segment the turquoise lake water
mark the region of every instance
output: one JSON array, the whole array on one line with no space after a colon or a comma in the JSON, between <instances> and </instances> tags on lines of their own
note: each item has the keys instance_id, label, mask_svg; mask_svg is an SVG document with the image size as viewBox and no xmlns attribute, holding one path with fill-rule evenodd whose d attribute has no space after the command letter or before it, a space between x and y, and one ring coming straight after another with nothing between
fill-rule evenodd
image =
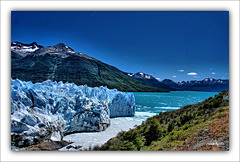
<instances>
[{"instance_id":1,"label":"turquoise lake water","mask_svg":"<svg viewBox=\"0 0 240 162\"><path fill-rule=\"evenodd\" d=\"M135 97L136 108L136 112L144 112L155 113L159 113L163 111L170 111L175 110L183 106L200 102L210 97L214 97L219 92L206 92L186 91L172 91L168 93L158 93L152 92L154 93L144 92L133 92L133 93Z\"/></svg>"}]
</instances>

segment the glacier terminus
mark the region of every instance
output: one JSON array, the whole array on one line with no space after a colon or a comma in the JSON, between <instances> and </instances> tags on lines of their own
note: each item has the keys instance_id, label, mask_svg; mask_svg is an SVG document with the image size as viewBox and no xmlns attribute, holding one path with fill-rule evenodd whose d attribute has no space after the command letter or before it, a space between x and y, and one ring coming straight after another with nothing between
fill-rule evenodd
<instances>
[{"instance_id":1,"label":"glacier terminus","mask_svg":"<svg viewBox=\"0 0 240 162\"><path fill-rule=\"evenodd\" d=\"M53 82L49 80L39 83L26 82L18 79L11 79L11 132L12 138L19 138L22 140L12 140L13 145L20 147L36 144L47 140L52 141L59 141L63 139L64 135L79 132L95 132L104 131L111 123L109 118L116 117L121 117L134 116L135 112L135 99L133 94L121 92L115 89L109 89L106 87L98 87L78 86L73 83Z\"/></svg>"}]
</instances>

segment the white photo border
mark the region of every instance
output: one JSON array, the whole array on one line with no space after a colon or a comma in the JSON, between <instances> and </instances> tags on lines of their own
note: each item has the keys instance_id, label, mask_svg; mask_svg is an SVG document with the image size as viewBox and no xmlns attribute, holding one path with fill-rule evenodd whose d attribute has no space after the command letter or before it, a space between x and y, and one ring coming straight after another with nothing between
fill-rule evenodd
<instances>
[{"instance_id":1,"label":"white photo border","mask_svg":"<svg viewBox=\"0 0 240 162\"><path fill-rule=\"evenodd\" d=\"M1 103L1 119L1 152L0 156L2 161L117 161L198 161L239 161L239 97L239 16L239 1L1 1ZM229 71L230 77L230 151L208 152L202 152L198 151L194 152L190 152L186 151L182 152L175 151L139 152L59 152L12 152L10 146L10 109L10 79L11 75L10 64L11 24L11 11L20 11L18 10L27 11L43 10L60 11L67 10L72 11L109 10L113 11L114 10L124 11L128 10L132 11L136 10L141 11L194 11L229 11L230 23L229 21L230 30L229 35L230 53L229 51L230 61Z\"/></svg>"}]
</instances>

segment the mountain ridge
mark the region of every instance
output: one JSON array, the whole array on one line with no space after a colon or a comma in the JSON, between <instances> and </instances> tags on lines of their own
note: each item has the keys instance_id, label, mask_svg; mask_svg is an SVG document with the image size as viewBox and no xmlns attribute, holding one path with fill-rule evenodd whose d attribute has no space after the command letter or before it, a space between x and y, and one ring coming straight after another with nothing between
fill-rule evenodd
<instances>
[{"instance_id":1,"label":"mountain ridge","mask_svg":"<svg viewBox=\"0 0 240 162\"><path fill-rule=\"evenodd\" d=\"M199 81L195 80L186 81L174 82L173 80L169 79L165 79L161 81L158 80L151 75L143 73L144 72L138 72L136 73L127 73L129 76L148 85L156 88L161 89L172 91L215 91L219 92L224 90L228 90L229 88L229 80L227 79L222 79L206 78L202 80Z\"/></svg>"},{"instance_id":2,"label":"mountain ridge","mask_svg":"<svg viewBox=\"0 0 240 162\"><path fill-rule=\"evenodd\" d=\"M146 92L161 92L163 91L149 86L130 77L120 70L113 66L111 66L96 59L80 52L76 52L71 48L62 43L60 43L54 46L50 46L46 47L39 45L35 42L30 44L26 44L18 42L11 42L11 74L13 79L20 79L24 81L41 82L49 79L53 81L60 81L74 83L78 85L84 85L86 84L91 87L106 86L111 89L117 88L119 91Z\"/></svg>"},{"instance_id":3,"label":"mountain ridge","mask_svg":"<svg viewBox=\"0 0 240 162\"><path fill-rule=\"evenodd\" d=\"M128 73L129 76L137 80L146 84L155 88L160 89L171 91L175 90L177 90L173 88L164 83L159 82L158 80L151 75L143 73L144 72L138 72L136 73Z\"/></svg>"},{"instance_id":4,"label":"mountain ridge","mask_svg":"<svg viewBox=\"0 0 240 162\"><path fill-rule=\"evenodd\" d=\"M169 79L164 79L162 82L178 90L183 90L200 91L214 91L219 92L225 90L229 90L229 80L227 79L220 79L206 78L204 79L199 81L195 80L185 81L175 82Z\"/></svg>"},{"instance_id":5,"label":"mountain ridge","mask_svg":"<svg viewBox=\"0 0 240 162\"><path fill-rule=\"evenodd\" d=\"M45 47L37 44L37 42L33 42L29 44L18 42L11 42L11 63L12 71L11 69L13 80L18 78L25 81L41 82L49 79L53 81L73 82L79 85L86 84L89 86L107 86L110 88L116 88L121 91L130 91L137 92L135 91L146 92L179 91L220 91L229 89L229 80L225 80L209 78L206 78L200 81L193 80L187 81L175 82L169 79L165 79L161 81L158 80L151 75L142 72L132 73L127 73L120 70L115 67L102 62L92 57L79 52L75 52L72 48L63 43L59 43L53 46L49 46Z\"/></svg>"}]
</instances>

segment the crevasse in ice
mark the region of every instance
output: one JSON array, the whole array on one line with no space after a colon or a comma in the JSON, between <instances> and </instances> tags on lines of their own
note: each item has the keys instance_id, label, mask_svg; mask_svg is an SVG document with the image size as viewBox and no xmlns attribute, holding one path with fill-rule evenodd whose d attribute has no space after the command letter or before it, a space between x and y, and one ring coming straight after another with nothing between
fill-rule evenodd
<instances>
[{"instance_id":1,"label":"crevasse in ice","mask_svg":"<svg viewBox=\"0 0 240 162\"><path fill-rule=\"evenodd\" d=\"M27 136L30 141L34 141L34 138L45 137L43 138L54 140L61 140L64 134L79 132L102 131L108 127L110 123L110 117L134 116L135 112L135 100L133 94L120 92L115 89L109 89L106 87L96 87L92 88L85 85L83 86L78 86L73 83L53 82L49 80L39 83L25 82L17 79L15 80L11 79L11 130L12 134L23 134Z\"/></svg>"}]
</instances>

